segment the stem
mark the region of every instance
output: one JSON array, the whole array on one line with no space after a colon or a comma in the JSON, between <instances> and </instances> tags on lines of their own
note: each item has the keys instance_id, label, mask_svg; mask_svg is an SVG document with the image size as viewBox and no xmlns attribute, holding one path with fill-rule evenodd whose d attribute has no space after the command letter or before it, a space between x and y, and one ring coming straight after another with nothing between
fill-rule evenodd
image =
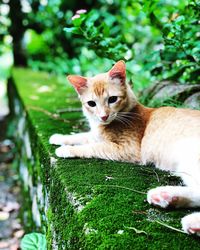
<instances>
[{"instance_id":1,"label":"stem","mask_svg":"<svg viewBox=\"0 0 200 250\"><path fill-rule=\"evenodd\" d=\"M178 229L168 225L160 221L157 220L153 221L165 227L178 232L186 234L183 230Z\"/></svg>"}]
</instances>

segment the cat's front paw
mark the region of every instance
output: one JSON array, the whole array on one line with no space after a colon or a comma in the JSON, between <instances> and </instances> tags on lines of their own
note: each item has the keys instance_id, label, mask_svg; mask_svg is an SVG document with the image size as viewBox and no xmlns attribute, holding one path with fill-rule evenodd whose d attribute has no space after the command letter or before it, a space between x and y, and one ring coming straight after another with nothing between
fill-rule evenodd
<instances>
[{"instance_id":1,"label":"cat's front paw","mask_svg":"<svg viewBox=\"0 0 200 250\"><path fill-rule=\"evenodd\" d=\"M64 144L64 135L60 134L53 134L49 139L49 143L52 144L56 145L60 145Z\"/></svg>"},{"instance_id":2,"label":"cat's front paw","mask_svg":"<svg viewBox=\"0 0 200 250\"><path fill-rule=\"evenodd\" d=\"M70 146L64 145L60 147L55 150L56 157L57 156L63 158L69 158L74 157L74 156L71 151L70 148L71 150L73 146Z\"/></svg>"},{"instance_id":3,"label":"cat's front paw","mask_svg":"<svg viewBox=\"0 0 200 250\"><path fill-rule=\"evenodd\" d=\"M182 218L181 222L183 230L187 233L190 234L195 234L199 236L200 236L200 214L198 211L197 213L193 213L186 216Z\"/></svg>"},{"instance_id":4,"label":"cat's front paw","mask_svg":"<svg viewBox=\"0 0 200 250\"><path fill-rule=\"evenodd\" d=\"M174 193L171 187L165 186L167 187L159 187L149 190L147 194L147 199L148 203L153 205L156 206L163 207L161 208L166 208L170 206L175 206L176 202L177 202L178 198Z\"/></svg>"}]
</instances>

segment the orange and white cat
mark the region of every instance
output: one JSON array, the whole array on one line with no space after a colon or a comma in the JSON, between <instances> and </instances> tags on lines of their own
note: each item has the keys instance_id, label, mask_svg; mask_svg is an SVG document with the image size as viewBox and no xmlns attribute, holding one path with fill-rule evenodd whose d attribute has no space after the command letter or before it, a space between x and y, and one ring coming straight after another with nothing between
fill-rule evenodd
<instances>
[{"instance_id":1,"label":"orange and white cat","mask_svg":"<svg viewBox=\"0 0 200 250\"><path fill-rule=\"evenodd\" d=\"M73 75L68 76L69 82L73 85L77 92L81 101L84 114L88 119L91 130L86 133L81 133L73 135L67 135L55 134L51 136L49 142L52 144L63 145L56 149L56 156L66 158L74 157L89 158L100 158L104 159L145 164L148 163L154 163L157 168L164 170L170 171L181 177L186 186L161 186L150 190L147 195L147 199L149 203L163 208L172 207L200 207L200 111L185 109L179 109L172 107L149 108L145 107L138 102L131 88L126 82L126 69L124 61L120 61L115 64L111 70L106 73L99 74L93 77L85 77ZM194 234L200 236L200 212L196 212L183 217L181 222L184 232Z\"/></svg>"}]
</instances>

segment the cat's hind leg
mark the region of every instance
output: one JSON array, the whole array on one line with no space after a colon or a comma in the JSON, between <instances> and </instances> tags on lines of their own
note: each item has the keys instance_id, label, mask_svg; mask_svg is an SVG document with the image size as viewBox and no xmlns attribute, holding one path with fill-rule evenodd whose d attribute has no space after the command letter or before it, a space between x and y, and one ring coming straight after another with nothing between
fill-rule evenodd
<instances>
[{"instance_id":1,"label":"cat's hind leg","mask_svg":"<svg viewBox=\"0 0 200 250\"><path fill-rule=\"evenodd\" d=\"M184 158L179 162L182 164L179 164L175 173L181 177L183 181L187 186L162 186L149 190L147 195L147 199L150 204L164 208L173 207L177 208L182 207L200 207L200 162L196 159L199 157L196 157L197 154L195 153L195 157L191 158L195 160L191 161L190 160L191 165L189 165L189 162L188 157ZM188 166L190 166L190 171L189 173L188 171Z\"/></svg>"},{"instance_id":2,"label":"cat's hind leg","mask_svg":"<svg viewBox=\"0 0 200 250\"><path fill-rule=\"evenodd\" d=\"M147 194L147 199L150 204L163 208L176 207L174 208L185 207L200 207L200 190L199 186L194 187L178 186L162 186L149 190ZM190 234L195 234L200 237L200 212L196 212L188 215L182 218L181 222L183 230L187 233Z\"/></svg>"},{"instance_id":3,"label":"cat's hind leg","mask_svg":"<svg viewBox=\"0 0 200 250\"><path fill-rule=\"evenodd\" d=\"M200 236L200 212L195 212L197 213L193 213L186 216L182 218L181 222L183 230L187 233L190 234L197 234L195 235Z\"/></svg>"},{"instance_id":4,"label":"cat's hind leg","mask_svg":"<svg viewBox=\"0 0 200 250\"><path fill-rule=\"evenodd\" d=\"M151 204L160 207L164 208L173 207L177 208L182 207L200 207L200 187L198 186L194 187L180 186L162 186L155 188L148 191L147 196L147 201Z\"/></svg>"}]
</instances>

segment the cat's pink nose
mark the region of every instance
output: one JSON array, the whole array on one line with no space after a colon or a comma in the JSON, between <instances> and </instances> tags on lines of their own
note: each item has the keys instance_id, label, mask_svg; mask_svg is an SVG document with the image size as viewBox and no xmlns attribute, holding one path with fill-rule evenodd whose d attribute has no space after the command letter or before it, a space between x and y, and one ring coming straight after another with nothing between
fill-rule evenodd
<instances>
[{"instance_id":1,"label":"cat's pink nose","mask_svg":"<svg viewBox=\"0 0 200 250\"><path fill-rule=\"evenodd\" d=\"M100 118L104 121L106 121L107 120L109 116L107 115L108 116L103 116Z\"/></svg>"}]
</instances>

